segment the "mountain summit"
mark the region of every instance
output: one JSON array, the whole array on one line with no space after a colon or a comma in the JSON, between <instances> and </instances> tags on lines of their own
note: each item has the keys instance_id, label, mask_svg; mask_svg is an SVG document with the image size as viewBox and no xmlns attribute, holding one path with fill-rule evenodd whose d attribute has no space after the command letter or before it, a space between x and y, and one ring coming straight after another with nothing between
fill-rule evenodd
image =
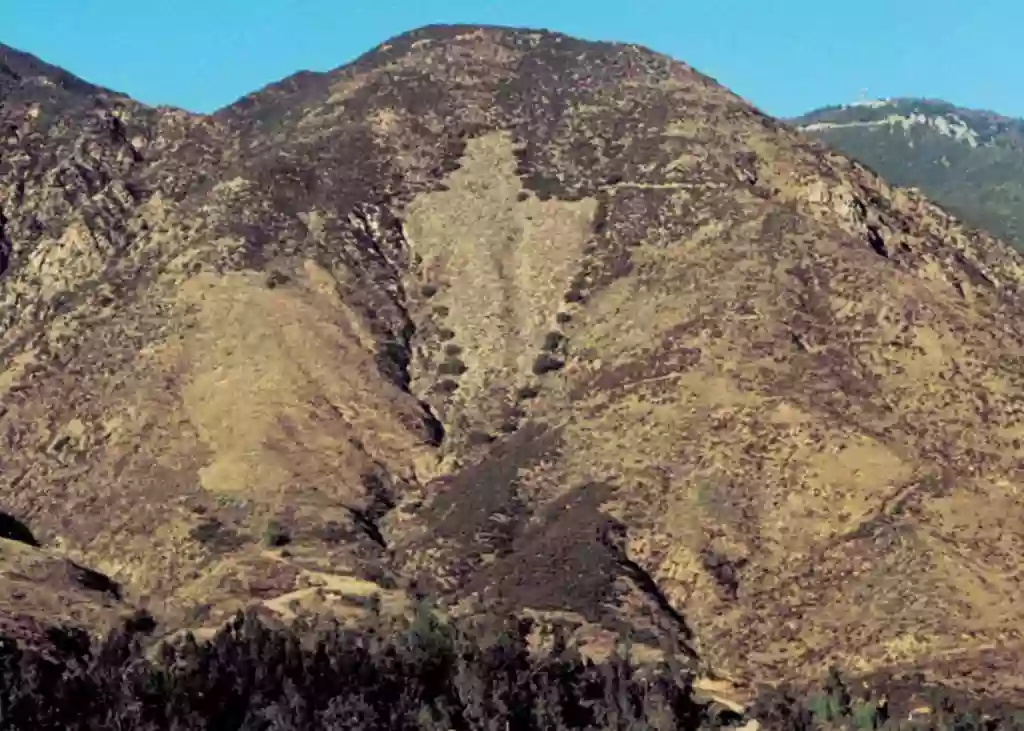
<instances>
[{"instance_id":1,"label":"mountain summit","mask_svg":"<svg viewBox=\"0 0 1024 731\"><path fill-rule=\"evenodd\" d=\"M668 647L740 682L818 677L831 661L863 674L896 670L945 677L954 665L961 686L1012 691L1019 682L1018 559L1024 543L1021 460L1024 455L1024 269L1020 255L993 238L964 228L945 211L767 116L686 65L636 46L587 42L543 31L437 25L394 38L333 73L296 75L209 116L148 107L92 86L47 83L11 64L0 98L0 507L33 534L38 551L80 562L118 582L118 600L95 598L97 614L146 605L165 630L212 627L239 607L254 604L282 618L324 613L355 620L373 602L398 612L416 593L432 592L456 612L513 611L568 623L597 652L628 626L641 644ZM82 602L47 603L7 594L0 611L40 621L64 618Z\"/></svg>"}]
</instances>

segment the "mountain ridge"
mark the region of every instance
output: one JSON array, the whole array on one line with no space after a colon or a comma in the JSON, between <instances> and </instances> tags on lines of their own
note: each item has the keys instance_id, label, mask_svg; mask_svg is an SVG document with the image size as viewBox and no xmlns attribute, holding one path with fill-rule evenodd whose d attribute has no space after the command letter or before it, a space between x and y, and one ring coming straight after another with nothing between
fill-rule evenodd
<instances>
[{"instance_id":1,"label":"mountain ridge","mask_svg":"<svg viewBox=\"0 0 1024 731\"><path fill-rule=\"evenodd\" d=\"M118 96L56 109L58 122L4 103L0 201L10 258L0 285L0 506L28 524L43 544L102 571L124 585L126 605L147 605L168 630L209 628L251 602L287 618L321 612L356 621L374 591L389 610L402 611L417 590L438 594L460 613L486 606L569 622L590 645L606 649L627 626L652 647L673 646L694 662L755 683L805 677L840 659L858 672L929 669L932 658L960 652L965 668L998 662L989 679L1004 693L1015 692L1013 600L1020 449L1022 257L985 234L964 229L945 211L759 112L691 67L638 48L513 29L436 27L397 37L335 72L286 79L209 116L145 107ZM982 681L966 672L954 682L977 691ZM998 539L982 529L993 520L1002 526Z\"/></svg>"},{"instance_id":2,"label":"mountain ridge","mask_svg":"<svg viewBox=\"0 0 1024 731\"><path fill-rule=\"evenodd\" d=\"M1020 248L1024 245L1024 224L1020 212L1024 207L1024 121L989 111L958 107L945 101L913 98L897 98L822 108L789 121L797 127L878 170L888 179L903 186L916 186L972 225L989 230Z\"/></svg>"}]
</instances>

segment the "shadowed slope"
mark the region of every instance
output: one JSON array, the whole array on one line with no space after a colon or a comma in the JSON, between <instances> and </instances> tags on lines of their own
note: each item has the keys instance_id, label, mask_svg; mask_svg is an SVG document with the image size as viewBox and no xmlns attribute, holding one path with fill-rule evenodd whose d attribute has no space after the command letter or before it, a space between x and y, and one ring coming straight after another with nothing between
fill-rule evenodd
<instances>
[{"instance_id":1,"label":"shadowed slope","mask_svg":"<svg viewBox=\"0 0 1024 731\"><path fill-rule=\"evenodd\" d=\"M709 665L746 678L818 677L829 660L866 672L1015 641L1022 399L1022 260L1002 243L964 230L943 211L764 116L683 64L635 47L587 43L556 34L491 28L435 27L397 37L335 73L299 75L205 118L105 101L96 115L72 114L45 145L64 168L44 162L32 117L5 112L25 130L3 152L26 162L3 173L5 224L14 262L2 283L0 496L42 536L154 600L172 623L196 624L254 600L294 615L310 597L329 607L332 587L361 579L437 590L471 613L482 604L571 619L592 636L631 625L653 645L668 639ZM287 551L263 539L269 527L289 533ZM103 139L97 119L119 119L123 132ZM1012 688L1012 673L997 672L990 681Z\"/></svg>"}]
</instances>

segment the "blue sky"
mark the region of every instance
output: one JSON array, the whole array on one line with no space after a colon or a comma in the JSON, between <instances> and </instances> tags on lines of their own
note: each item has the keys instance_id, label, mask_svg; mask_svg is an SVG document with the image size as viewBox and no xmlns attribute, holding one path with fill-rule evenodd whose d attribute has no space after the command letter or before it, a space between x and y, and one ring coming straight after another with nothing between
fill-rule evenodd
<instances>
[{"instance_id":1,"label":"blue sky","mask_svg":"<svg viewBox=\"0 0 1024 731\"><path fill-rule=\"evenodd\" d=\"M417 26L437 22L475 22L548 28L588 38L639 43L687 61L772 114L785 117L827 104L854 101L865 88L869 97L927 96L1024 117L1023 0L491 0L147 0L131 4L122 0L0 0L0 42L29 51L90 81L122 91L144 102L176 105L196 111L210 111L300 69L326 70L339 66L387 38Z\"/></svg>"}]
</instances>

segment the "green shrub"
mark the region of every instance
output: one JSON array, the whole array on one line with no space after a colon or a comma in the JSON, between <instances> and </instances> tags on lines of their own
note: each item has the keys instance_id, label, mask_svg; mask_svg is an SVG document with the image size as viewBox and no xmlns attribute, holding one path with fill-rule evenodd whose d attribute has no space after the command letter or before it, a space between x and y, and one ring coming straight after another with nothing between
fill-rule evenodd
<instances>
[{"instance_id":1,"label":"green shrub","mask_svg":"<svg viewBox=\"0 0 1024 731\"><path fill-rule=\"evenodd\" d=\"M860 731L867 731L879 728L881 724L879 717L879 706L869 701L859 701L852 707L852 719L854 727Z\"/></svg>"},{"instance_id":2,"label":"green shrub","mask_svg":"<svg viewBox=\"0 0 1024 731\"><path fill-rule=\"evenodd\" d=\"M435 386L434 389L437 393L449 395L458 390L458 383L452 379L448 378L440 380Z\"/></svg>"},{"instance_id":3,"label":"green shrub","mask_svg":"<svg viewBox=\"0 0 1024 731\"><path fill-rule=\"evenodd\" d=\"M553 352L562 348L568 339L562 333L555 331L550 331L545 336L543 343L541 347L543 351L549 352Z\"/></svg>"},{"instance_id":4,"label":"green shrub","mask_svg":"<svg viewBox=\"0 0 1024 731\"><path fill-rule=\"evenodd\" d=\"M190 529L190 537L200 543L215 549L230 550L239 547L245 542L240 535L229 527L223 525L218 519L208 519Z\"/></svg>"},{"instance_id":5,"label":"green shrub","mask_svg":"<svg viewBox=\"0 0 1024 731\"><path fill-rule=\"evenodd\" d=\"M291 543L291 537L286 527L276 520L270 520L263 531L263 542L265 546L276 548L285 546Z\"/></svg>"},{"instance_id":6,"label":"green shrub","mask_svg":"<svg viewBox=\"0 0 1024 731\"><path fill-rule=\"evenodd\" d=\"M527 385L518 389L517 393L517 397L523 400L527 400L535 398L540 394L540 388L535 385Z\"/></svg>"},{"instance_id":7,"label":"green shrub","mask_svg":"<svg viewBox=\"0 0 1024 731\"><path fill-rule=\"evenodd\" d=\"M265 280L265 286L270 289L274 289L279 286L285 284L290 281L288 276L281 272L277 271L272 271L267 276Z\"/></svg>"},{"instance_id":8,"label":"green shrub","mask_svg":"<svg viewBox=\"0 0 1024 731\"><path fill-rule=\"evenodd\" d=\"M532 370L535 375L541 375L562 369L565 365L564 361L546 352L541 354L535 359Z\"/></svg>"},{"instance_id":9,"label":"green shrub","mask_svg":"<svg viewBox=\"0 0 1024 731\"><path fill-rule=\"evenodd\" d=\"M467 365L460 359L456 357L449 357L438 366L437 370L440 375L453 376L463 375L468 369Z\"/></svg>"}]
</instances>

